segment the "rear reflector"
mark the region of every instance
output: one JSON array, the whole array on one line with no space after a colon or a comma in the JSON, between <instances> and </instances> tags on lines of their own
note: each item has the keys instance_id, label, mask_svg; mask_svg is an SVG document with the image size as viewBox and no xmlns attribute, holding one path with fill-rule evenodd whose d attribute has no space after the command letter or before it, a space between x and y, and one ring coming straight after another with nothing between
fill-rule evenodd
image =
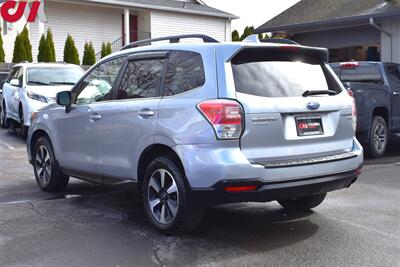
<instances>
[{"instance_id":1,"label":"rear reflector","mask_svg":"<svg viewBox=\"0 0 400 267\"><path fill-rule=\"evenodd\" d=\"M340 63L340 67L343 68L354 68L359 67L359 63L357 62L343 62L345 63Z\"/></svg>"},{"instance_id":2,"label":"rear reflector","mask_svg":"<svg viewBox=\"0 0 400 267\"><path fill-rule=\"evenodd\" d=\"M235 192L242 192L253 191L257 190L258 186L253 185L249 185L247 186L235 186L225 187L225 191L230 193Z\"/></svg>"},{"instance_id":3,"label":"rear reflector","mask_svg":"<svg viewBox=\"0 0 400 267\"><path fill-rule=\"evenodd\" d=\"M219 139L238 139L242 132L242 120L243 111L241 105L237 101L225 99L217 99L213 100L207 100L199 104L198 108L201 112L207 119L213 127L218 138Z\"/></svg>"}]
</instances>

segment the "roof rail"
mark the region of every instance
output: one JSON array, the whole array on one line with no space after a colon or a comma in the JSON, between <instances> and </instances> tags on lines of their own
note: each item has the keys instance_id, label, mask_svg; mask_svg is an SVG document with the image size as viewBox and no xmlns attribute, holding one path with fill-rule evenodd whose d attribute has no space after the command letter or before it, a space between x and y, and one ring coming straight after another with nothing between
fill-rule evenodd
<instances>
[{"instance_id":1,"label":"roof rail","mask_svg":"<svg viewBox=\"0 0 400 267\"><path fill-rule=\"evenodd\" d=\"M159 38L142 40L134 42L131 43L121 48L121 51L124 50L141 46L151 45L154 42L164 41L168 41L171 43L179 43L181 39L197 38L202 39L204 43L219 43L217 40L209 36L200 34L189 34L187 35L180 35L164 37Z\"/></svg>"},{"instance_id":2,"label":"roof rail","mask_svg":"<svg viewBox=\"0 0 400 267\"><path fill-rule=\"evenodd\" d=\"M273 38L267 38L265 39L260 40L260 42L267 43L274 43L289 44L298 45L300 44L294 41L289 39Z\"/></svg>"}]
</instances>

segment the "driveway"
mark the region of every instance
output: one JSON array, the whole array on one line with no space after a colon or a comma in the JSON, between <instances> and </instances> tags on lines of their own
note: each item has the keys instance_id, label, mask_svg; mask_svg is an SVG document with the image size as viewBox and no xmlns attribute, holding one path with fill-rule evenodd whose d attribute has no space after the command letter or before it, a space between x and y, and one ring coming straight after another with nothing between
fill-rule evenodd
<instances>
[{"instance_id":1,"label":"driveway","mask_svg":"<svg viewBox=\"0 0 400 267\"><path fill-rule=\"evenodd\" d=\"M400 144L392 144L389 157L379 160L369 160L359 181L349 189L331 193L325 203L311 212L286 212L275 203L225 205L209 209L199 230L191 235L179 237L166 237L156 232L146 220L140 204L136 197L134 185L127 184L117 187L104 187L73 180L68 189L61 194L41 193L35 183L31 166L27 162L25 147L21 139L0 129L0 266L230 266L400 266Z\"/></svg>"}]
</instances>

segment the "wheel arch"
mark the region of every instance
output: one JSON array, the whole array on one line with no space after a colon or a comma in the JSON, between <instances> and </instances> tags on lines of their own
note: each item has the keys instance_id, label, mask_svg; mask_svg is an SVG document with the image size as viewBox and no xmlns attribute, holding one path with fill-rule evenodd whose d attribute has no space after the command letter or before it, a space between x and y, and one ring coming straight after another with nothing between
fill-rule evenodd
<instances>
[{"instance_id":1,"label":"wheel arch","mask_svg":"<svg viewBox=\"0 0 400 267\"><path fill-rule=\"evenodd\" d=\"M48 138L54 149L54 145L53 144L50 136L46 130L39 128L32 133L29 144L29 150L31 155L33 154L33 150L36 142L39 138L43 137L43 136Z\"/></svg>"},{"instance_id":2,"label":"wheel arch","mask_svg":"<svg viewBox=\"0 0 400 267\"><path fill-rule=\"evenodd\" d=\"M380 116L385 120L388 127L390 129L391 126L390 113L389 109L386 107L379 106L374 108L371 119L371 124L372 126L373 118L376 116Z\"/></svg>"},{"instance_id":3,"label":"wheel arch","mask_svg":"<svg viewBox=\"0 0 400 267\"><path fill-rule=\"evenodd\" d=\"M139 158L137 170L137 179L140 184L142 182L146 169L146 168L150 163L150 162L156 158L161 156L165 156L171 159L177 166L182 173L185 178L186 178L185 171L182 161L178 154L170 147L166 145L162 144L153 144L144 149Z\"/></svg>"}]
</instances>

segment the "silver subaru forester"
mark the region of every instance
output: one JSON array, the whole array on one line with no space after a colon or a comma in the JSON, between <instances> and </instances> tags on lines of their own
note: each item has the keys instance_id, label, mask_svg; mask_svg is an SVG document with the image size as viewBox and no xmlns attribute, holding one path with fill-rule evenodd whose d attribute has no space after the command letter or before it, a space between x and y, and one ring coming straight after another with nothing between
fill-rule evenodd
<instances>
[{"instance_id":1,"label":"silver subaru forester","mask_svg":"<svg viewBox=\"0 0 400 267\"><path fill-rule=\"evenodd\" d=\"M287 40L264 42L252 38L240 43L219 43L208 36L190 35L155 39L135 42L102 60L90 69L70 92L62 92L57 95L57 102L33 114L27 145L28 154L38 184L42 190L49 192L65 190L70 176L98 183L113 184L128 180L138 183L143 200L145 211L151 223L164 233L174 234L191 232L199 225L204 208L222 203L278 201L284 208L292 210L309 210L321 204L328 192L349 187L360 176L364 151L354 136L356 113L354 101L327 64L328 54L326 49L301 46ZM178 42L186 38L201 38L205 43ZM171 41L153 44L159 41Z\"/></svg>"}]
</instances>

